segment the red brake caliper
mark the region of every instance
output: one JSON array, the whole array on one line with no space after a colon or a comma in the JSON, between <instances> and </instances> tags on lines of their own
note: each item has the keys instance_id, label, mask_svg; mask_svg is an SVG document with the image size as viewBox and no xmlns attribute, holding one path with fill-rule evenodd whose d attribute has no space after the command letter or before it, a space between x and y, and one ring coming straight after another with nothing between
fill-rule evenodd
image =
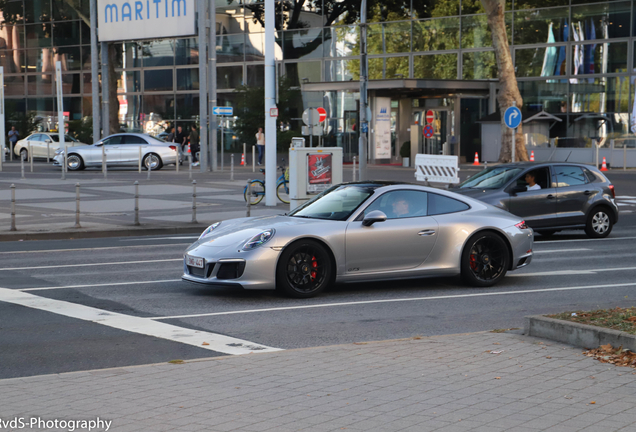
<instances>
[{"instance_id":1,"label":"red brake caliper","mask_svg":"<svg viewBox=\"0 0 636 432\"><path fill-rule=\"evenodd\" d=\"M478 267L478 263L477 265L475 254L471 254L469 258L470 260L470 264L471 268L473 271L477 271Z\"/></svg>"},{"instance_id":2,"label":"red brake caliper","mask_svg":"<svg viewBox=\"0 0 636 432\"><path fill-rule=\"evenodd\" d=\"M313 282L314 279L315 280L317 274L315 270L317 267L318 265L315 256L312 256L312 260L311 264L312 270L310 275Z\"/></svg>"}]
</instances>

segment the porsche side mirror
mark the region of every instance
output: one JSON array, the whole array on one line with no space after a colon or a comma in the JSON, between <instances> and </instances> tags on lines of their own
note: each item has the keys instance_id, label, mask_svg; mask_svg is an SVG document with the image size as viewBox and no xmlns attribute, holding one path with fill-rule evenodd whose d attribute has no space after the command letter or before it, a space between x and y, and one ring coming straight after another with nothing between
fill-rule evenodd
<instances>
[{"instance_id":1,"label":"porsche side mirror","mask_svg":"<svg viewBox=\"0 0 636 432\"><path fill-rule=\"evenodd\" d=\"M365 216L362 222L362 225L367 227L372 225L377 222L382 222L386 221L387 217L386 214L379 210L374 210Z\"/></svg>"}]
</instances>

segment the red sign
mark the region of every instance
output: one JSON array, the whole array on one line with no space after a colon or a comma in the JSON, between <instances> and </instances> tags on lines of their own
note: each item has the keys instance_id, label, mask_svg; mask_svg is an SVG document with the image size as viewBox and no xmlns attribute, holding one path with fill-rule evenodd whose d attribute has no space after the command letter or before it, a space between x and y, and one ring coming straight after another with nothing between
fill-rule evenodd
<instances>
[{"instance_id":1,"label":"red sign","mask_svg":"<svg viewBox=\"0 0 636 432\"><path fill-rule=\"evenodd\" d=\"M423 134L426 138L430 138L433 137L434 133L434 129L433 126L429 125L426 125L423 129Z\"/></svg>"},{"instance_id":2,"label":"red sign","mask_svg":"<svg viewBox=\"0 0 636 432\"><path fill-rule=\"evenodd\" d=\"M327 114L325 109L321 107L319 107L315 109L318 111L319 115L319 122L321 122L321 123L325 121L327 117Z\"/></svg>"},{"instance_id":3,"label":"red sign","mask_svg":"<svg viewBox=\"0 0 636 432\"><path fill-rule=\"evenodd\" d=\"M278 117L278 108L270 108L270 117Z\"/></svg>"},{"instance_id":4,"label":"red sign","mask_svg":"<svg viewBox=\"0 0 636 432\"><path fill-rule=\"evenodd\" d=\"M435 118L434 113L432 110L428 110L426 113L426 122L429 124L433 123L433 122Z\"/></svg>"}]
</instances>

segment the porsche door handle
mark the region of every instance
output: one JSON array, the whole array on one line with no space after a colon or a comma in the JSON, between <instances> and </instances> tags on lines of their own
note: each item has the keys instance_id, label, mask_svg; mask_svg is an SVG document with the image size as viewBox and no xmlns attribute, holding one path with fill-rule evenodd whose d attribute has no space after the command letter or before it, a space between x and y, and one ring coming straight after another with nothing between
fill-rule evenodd
<instances>
[{"instance_id":1,"label":"porsche door handle","mask_svg":"<svg viewBox=\"0 0 636 432\"><path fill-rule=\"evenodd\" d=\"M435 230L423 230L419 232L418 231L418 235L423 236L428 236L433 235L435 234Z\"/></svg>"}]
</instances>

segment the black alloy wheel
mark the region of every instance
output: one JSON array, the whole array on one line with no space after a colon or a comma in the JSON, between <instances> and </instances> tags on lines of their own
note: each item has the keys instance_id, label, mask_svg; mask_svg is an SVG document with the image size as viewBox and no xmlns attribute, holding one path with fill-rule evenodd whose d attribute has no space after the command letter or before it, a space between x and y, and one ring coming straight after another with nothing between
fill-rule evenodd
<instances>
[{"instance_id":1,"label":"black alloy wheel","mask_svg":"<svg viewBox=\"0 0 636 432\"><path fill-rule=\"evenodd\" d=\"M483 232L475 235L469 240L463 252L462 256L461 271L462 277L469 285L480 287L485 287L492 286L505 276L509 267L509 256L508 249L503 239L497 234L490 232Z\"/></svg>"},{"instance_id":2,"label":"black alloy wheel","mask_svg":"<svg viewBox=\"0 0 636 432\"><path fill-rule=\"evenodd\" d=\"M287 295L297 298L309 298L317 295L331 285L333 277L333 268L329 254L325 248L317 242L312 240L301 240L285 248L280 257L277 269L277 286L283 290Z\"/></svg>"}]
</instances>

